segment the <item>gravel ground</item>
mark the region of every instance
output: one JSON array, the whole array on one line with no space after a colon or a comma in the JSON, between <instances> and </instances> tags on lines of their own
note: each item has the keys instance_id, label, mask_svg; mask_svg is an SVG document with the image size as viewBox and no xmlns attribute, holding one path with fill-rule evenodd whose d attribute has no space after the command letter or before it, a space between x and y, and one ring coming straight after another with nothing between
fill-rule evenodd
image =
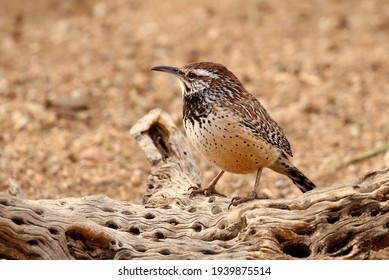
<instances>
[{"instance_id":1,"label":"gravel ground","mask_svg":"<svg viewBox=\"0 0 389 280\"><path fill-rule=\"evenodd\" d=\"M389 152L379 153L376 157L338 167L344 161L389 144L389 2L385 0L269 1L230 0L226 1L119 1L0 0L0 190L6 189L9 177L15 180L28 198L44 198L77 197L102 193L116 199L139 202L144 189L150 166L129 131L136 121L151 109L159 107L168 112L182 130L182 103L180 89L175 78L148 70L155 65L180 66L193 61L212 61L224 64L240 78L248 90L259 98L271 115L283 128L293 148L295 164L321 187L342 183L371 171L389 166ZM261 187L271 197L299 196L301 192L284 177L269 170L264 170ZM231 197L249 191L254 184L254 175L225 174L217 188ZM206 162L196 153L206 184L219 170Z\"/></svg>"}]
</instances>

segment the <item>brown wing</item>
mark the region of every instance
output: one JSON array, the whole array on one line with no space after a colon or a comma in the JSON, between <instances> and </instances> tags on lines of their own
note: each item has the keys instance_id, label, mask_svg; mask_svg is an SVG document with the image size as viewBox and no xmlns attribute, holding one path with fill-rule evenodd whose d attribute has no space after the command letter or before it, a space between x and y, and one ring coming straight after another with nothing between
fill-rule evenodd
<instances>
[{"instance_id":1,"label":"brown wing","mask_svg":"<svg viewBox=\"0 0 389 280\"><path fill-rule=\"evenodd\" d=\"M246 92L240 96L239 101L230 103L230 107L232 105L239 118L240 118L239 123L244 126L252 132L258 137L268 143L275 146L291 156L293 156L290 144L285 135L282 129L270 116L265 109L261 104L255 97L250 94Z\"/></svg>"}]
</instances>

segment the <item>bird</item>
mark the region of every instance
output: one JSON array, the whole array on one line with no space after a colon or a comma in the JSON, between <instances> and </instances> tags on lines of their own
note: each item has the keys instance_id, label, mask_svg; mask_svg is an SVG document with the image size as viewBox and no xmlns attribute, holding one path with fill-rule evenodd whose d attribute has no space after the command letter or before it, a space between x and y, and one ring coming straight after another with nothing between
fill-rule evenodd
<instances>
[{"instance_id":1,"label":"bird","mask_svg":"<svg viewBox=\"0 0 389 280\"><path fill-rule=\"evenodd\" d=\"M224 195L216 190L216 184L223 174L227 172L238 174L248 174L256 172L256 177L253 191L245 196L237 196L232 199L228 208L257 199L264 198L260 193L260 181L263 168L268 168L276 172L287 176L304 193L315 188L315 184L290 162L290 158L293 157L291 146L284 133L283 129L273 120L257 98L246 90L241 81L229 70L221 64L212 62L193 62L182 67L164 66L154 66L151 70L169 73L177 77L182 91L183 107L183 125L189 140L204 158L221 169L217 175L209 184L207 188L198 187L190 195Z\"/></svg>"}]
</instances>

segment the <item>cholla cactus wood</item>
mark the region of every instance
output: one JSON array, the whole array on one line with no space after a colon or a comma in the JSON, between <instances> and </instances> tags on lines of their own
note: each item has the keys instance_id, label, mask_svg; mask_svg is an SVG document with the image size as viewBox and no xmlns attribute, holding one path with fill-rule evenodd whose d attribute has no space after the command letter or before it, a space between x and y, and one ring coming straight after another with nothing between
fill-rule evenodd
<instances>
[{"instance_id":1,"label":"cholla cactus wood","mask_svg":"<svg viewBox=\"0 0 389 280\"><path fill-rule=\"evenodd\" d=\"M200 175L185 138L174 125L169 116L159 110L153 110L135 125L132 131L152 166L143 204L115 201L103 195L78 198L67 198L55 200L27 200L14 191L12 195L0 192L0 257L7 259L301 259L389 259L389 169L370 173L362 178L344 185L316 189L295 199L257 200L228 209L230 199L217 196L211 197L197 196L189 199L190 187L200 184Z\"/></svg>"}]
</instances>

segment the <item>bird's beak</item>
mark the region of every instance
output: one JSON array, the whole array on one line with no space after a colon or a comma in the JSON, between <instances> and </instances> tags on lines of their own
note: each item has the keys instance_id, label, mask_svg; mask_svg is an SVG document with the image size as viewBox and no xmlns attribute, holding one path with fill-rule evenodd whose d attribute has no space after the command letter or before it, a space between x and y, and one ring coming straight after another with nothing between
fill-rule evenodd
<instances>
[{"instance_id":1,"label":"bird's beak","mask_svg":"<svg viewBox=\"0 0 389 280\"><path fill-rule=\"evenodd\" d=\"M151 70L164 72L173 74L177 76L179 75L179 68L175 67L167 66L154 66L156 67L152 67Z\"/></svg>"}]
</instances>

